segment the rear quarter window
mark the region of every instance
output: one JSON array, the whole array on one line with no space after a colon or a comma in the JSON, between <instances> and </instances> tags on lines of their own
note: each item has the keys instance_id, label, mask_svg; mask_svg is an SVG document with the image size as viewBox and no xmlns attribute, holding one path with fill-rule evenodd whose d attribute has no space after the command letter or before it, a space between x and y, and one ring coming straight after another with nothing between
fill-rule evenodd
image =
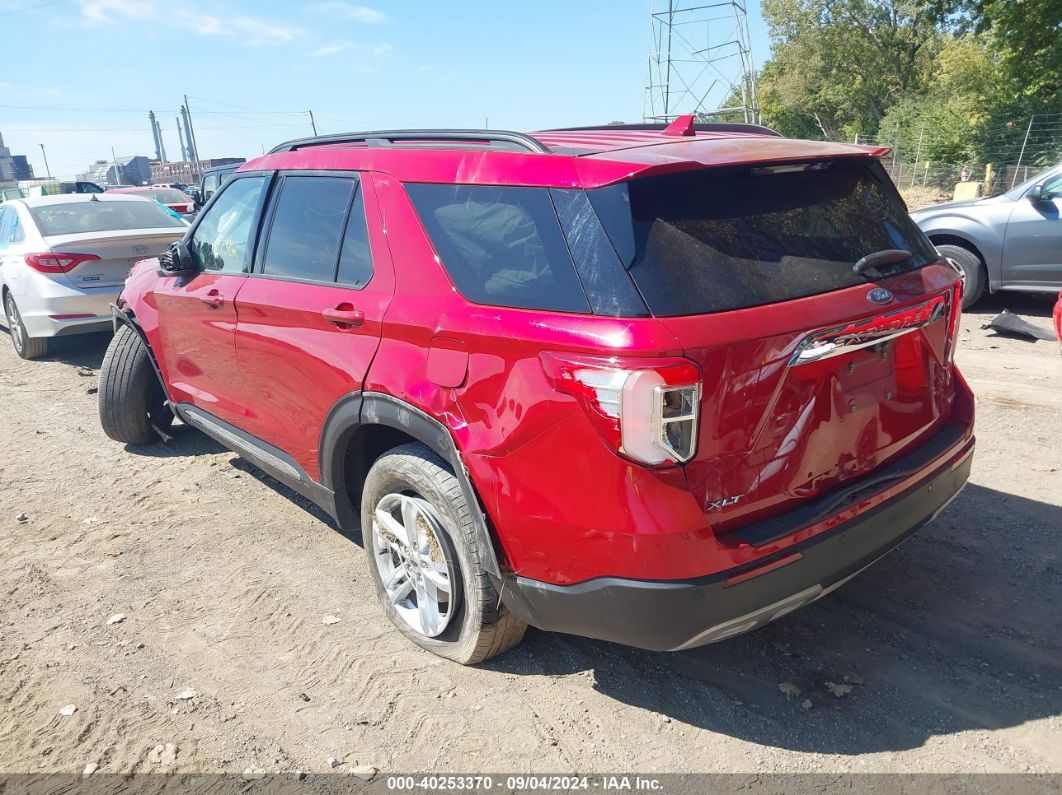
<instances>
[{"instance_id":1,"label":"rear quarter window","mask_svg":"<svg viewBox=\"0 0 1062 795\"><path fill-rule=\"evenodd\" d=\"M547 189L538 188L423 184L407 184L406 189L450 277L461 294L470 301L480 304L589 314L590 308L577 275Z\"/></svg>"},{"instance_id":2,"label":"rear quarter window","mask_svg":"<svg viewBox=\"0 0 1062 795\"><path fill-rule=\"evenodd\" d=\"M663 317L717 312L784 301L867 283L871 277L853 272L853 265L866 254L885 249L905 249L913 256L888 274L921 267L937 259L936 251L909 217L887 174L875 163L834 161L819 164L697 171L644 179L587 192L614 246L652 313Z\"/></svg>"}]
</instances>

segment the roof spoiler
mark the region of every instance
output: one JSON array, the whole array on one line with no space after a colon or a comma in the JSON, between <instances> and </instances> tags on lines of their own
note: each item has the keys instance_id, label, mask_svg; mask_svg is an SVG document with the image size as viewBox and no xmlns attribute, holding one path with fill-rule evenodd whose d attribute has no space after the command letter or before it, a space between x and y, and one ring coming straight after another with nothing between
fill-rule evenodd
<instances>
[{"instance_id":1,"label":"roof spoiler","mask_svg":"<svg viewBox=\"0 0 1062 795\"><path fill-rule=\"evenodd\" d=\"M695 121L693 114L687 114L667 123L614 124L559 128L548 130L548 132L617 131L657 131L664 135L679 137L691 136L698 132L724 132L747 133L783 137L781 133L762 125L742 123L700 123Z\"/></svg>"}]
</instances>

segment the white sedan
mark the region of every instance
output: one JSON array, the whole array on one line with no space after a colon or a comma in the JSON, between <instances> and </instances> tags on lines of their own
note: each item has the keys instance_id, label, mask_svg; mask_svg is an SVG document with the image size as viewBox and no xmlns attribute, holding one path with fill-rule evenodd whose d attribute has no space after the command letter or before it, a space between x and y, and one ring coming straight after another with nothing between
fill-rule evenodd
<instances>
[{"instance_id":1,"label":"white sedan","mask_svg":"<svg viewBox=\"0 0 1062 795\"><path fill-rule=\"evenodd\" d=\"M189 225L155 201L130 195L114 194L72 194L10 200L0 204L0 292L4 308L0 323L6 326L18 355L27 360L45 355L50 337L105 330L111 325L110 307L120 292L134 262L156 256L183 236Z\"/></svg>"}]
</instances>

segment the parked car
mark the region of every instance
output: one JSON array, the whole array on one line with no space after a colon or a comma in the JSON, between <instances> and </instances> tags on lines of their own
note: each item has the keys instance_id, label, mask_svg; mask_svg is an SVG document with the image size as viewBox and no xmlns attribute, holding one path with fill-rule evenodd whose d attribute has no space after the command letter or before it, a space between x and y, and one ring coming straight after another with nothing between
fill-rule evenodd
<instances>
[{"instance_id":1,"label":"parked car","mask_svg":"<svg viewBox=\"0 0 1062 795\"><path fill-rule=\"evenodd\" d=\"M103 193L103 188L94 182L86 181L63 181L52 179L33 179L31 180L19 180L18 185L22 193L22 197L29 198L50 195Z\"/></svg>"},{"instance_id":2,"label":"parked car","mask_svg":"<svg viewBox=\"0 0 1062 795\"><path fill-rule=\"evenodd\" d=\"M837 589L937 515L968 480L974 443L972 394L952 361L962 297L959 278L914 224L872 148L785 139L762 127L726 124L696 128L688 116L667 127L587 128L540 133L407 131L326 136L289 142L237 170L174 248L134 269L116 307L116 333L101 368L100 421L110 438L130 444L150 444L176 415L323 507L345 529L362 532L370 577L389 620L414 644L462 663L477 663L518 643L527 625L659 650L687 649L753 629Z\"/></svg>"},{"instance_id":3,"label":"parked car","mask_svg":"<svg viewBox=\"0 0 1062 795\"><path fill-rule=\"evenodd\" d=\"M50 337L105 330L111 327L111 308L134 261L155 256L184 235L188 223L174 218L155 202L132 196L100 194L75 194L11 200L0 204L0 293L5 312L0 320L7 328L17 353L26 360L45 355Z\"/></svg>"},{"instance_id":4,"label":"parked car","mask_svg":"<svg viewBox=\"0 0 1062 795\"><path fill-rule=\"evenodd\" d=\"M982 199L946 203L917 210L910 214L943 255L956 261L965 272L966 284L964 307L972 305L987 290L992 293L1004 290L1054 293L1062 287L1062 163L1005 192Z\"/></svg>"},{"instance_id":5,"label":"parked car","mask_svg":"<svg viewBox=\"0 0 1062 795\"><path fill-rule=\"evenodd\" d=\"M206 169L202 172L199 193L199 201L201 205L205 205L235 171L243 165L243 163L231 163Z\"/></svg>"},{"instance_id":6,"label":"parked car","mask_svg":"<svg viewBox=\"0 0 1062 795\"><path fill-rule=\"evenodd\" d=\"M184 192L174 188L162 188L151 186L145 187L124 187L112 189L107 193L120 193L137 195L152 199L158 202L189 221L196 213L196 204L193 198Z\"/></svg>"}]
</instances>

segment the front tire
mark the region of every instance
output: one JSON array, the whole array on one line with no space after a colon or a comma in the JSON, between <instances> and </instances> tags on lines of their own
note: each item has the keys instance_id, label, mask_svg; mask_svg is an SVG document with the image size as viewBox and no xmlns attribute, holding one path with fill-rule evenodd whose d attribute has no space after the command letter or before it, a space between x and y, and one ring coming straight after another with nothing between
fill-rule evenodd
<instances>
[{"instance_id":1,"label":"front tire","mask_svg":"<svg viewBox=\"0 0 1062 795\"><path fill-rule=\"evenodd\" d=\"M967 249L956 245L941 245L936 247L938 252L941 256L950 258L959 264L965 274L965 283L962 308L966 309L973 305L982 296L986 286L986 269L979 256Z\"/></svg>"},{"instance_id":2,"label":"front tire","mask_svg":"<svg viewBox=\"0 0 1062 795\"><path fill-rule=\"evenodd\" d=\"M46 355L48 346L48 338L30 337L21 318L13 294L9 293L5 295L4 306L8 328L15 351L23 360L34 360Z\"/></svg>"},{"instance_id":3,"label":"front tire","mask_svg":"<svg viewBox=\"0 0 1062 795\"><path fill-rule=\"evenodd\" d=\"M100 370L99 399L99 415L104 432L116 441L134 445L146 445L160 440L159 431L164 431L172 424L173 414L165 405L166 398L151 361L148 348L136 331L127 325L120 325L108 347Z\"/></svg>"},{"instance_id":4,"label":"front tire","mask_svg":"<svg viewBox=\"0 0 1062 795\"><path fill-rule=\"evenodd\" d=\"M457 478L441 458L422 444L410 443L391 450L374 463L364 483L362 502L362 530L370 573L385 613L403 635L428 651L465 665L480 663L519 644L527 626L508 612L480 561L483 555L467 502Z\"/></svg>"}]
</instances>

